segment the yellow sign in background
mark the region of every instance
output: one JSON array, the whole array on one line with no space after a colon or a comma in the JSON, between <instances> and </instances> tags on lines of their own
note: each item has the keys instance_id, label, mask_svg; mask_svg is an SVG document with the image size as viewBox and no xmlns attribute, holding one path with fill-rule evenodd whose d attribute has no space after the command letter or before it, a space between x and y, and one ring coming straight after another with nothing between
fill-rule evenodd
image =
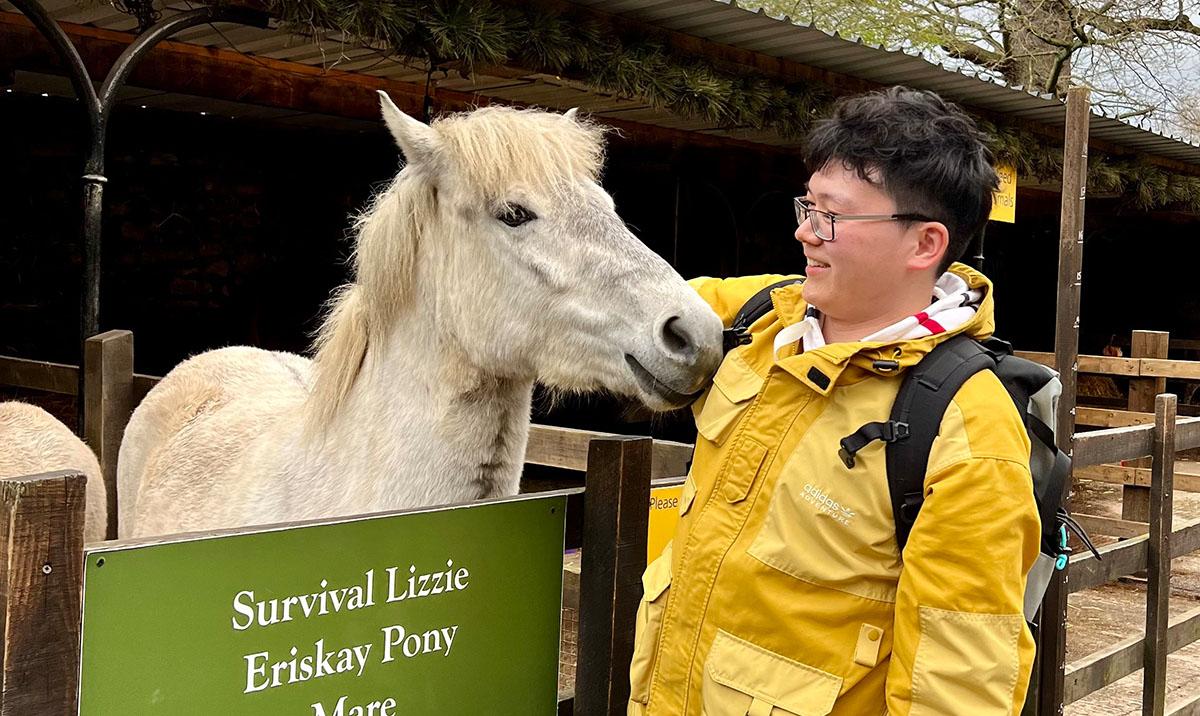
<instances>
[{"instance_id":1,"label":"yellow sign in background","mask_svg":"<svg viewBox=\"0 0 1200 716\"><path fill-rule=\"evenodd\" d=\"M999 190L994 193L992 210L989 219L1008 223L1015 223L1015 214L1017 175L1015 166L1010 164L1001 164L995 167L999 178Z\"/></svg>"},{"instance_id":2,"label":"yellow sign in background","mask_svg":"<svg viewBox=\"0 0 1200 716\"><path fill-rule=\"evenodd\" d=\"M676 486L652 488L650 500L649 529L647 541L647 556L648 562L654 560L660 555L672 538L679 519L679 504L683 488L681 484Z\"/></svg>"}]
</instances>

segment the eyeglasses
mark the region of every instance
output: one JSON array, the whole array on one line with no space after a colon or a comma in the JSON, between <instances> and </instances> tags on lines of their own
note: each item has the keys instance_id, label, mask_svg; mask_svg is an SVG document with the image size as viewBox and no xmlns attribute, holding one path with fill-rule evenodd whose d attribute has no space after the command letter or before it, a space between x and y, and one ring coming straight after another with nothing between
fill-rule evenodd
<instances>
[{"instance_id":1,"label":"eyeglasses","mask_svg":"<svg viewBox=\"0 0 1200 716\"><path fill-rule=\"evenodd\" d=\"M811 226L816 236L823 241L831 242L835 240L835 226L837 222L844 221L935 221L935 219L917 213L849 215L839 214L813 209L811 204L801 197L795 197L794 202L797 224L801 225L807 220L811 220Z\"/></svg>"}]
</instances>

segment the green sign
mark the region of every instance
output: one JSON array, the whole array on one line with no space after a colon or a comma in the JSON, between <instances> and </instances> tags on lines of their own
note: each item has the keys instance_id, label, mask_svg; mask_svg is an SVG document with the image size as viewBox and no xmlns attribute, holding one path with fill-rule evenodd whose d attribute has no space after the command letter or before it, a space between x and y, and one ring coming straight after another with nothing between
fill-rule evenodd
<instances>
[{"instance_id":1,"label":"green sign","mask_svg":"<svg viewBox=\"0 0 1200 716\"><path fill-rule=\"evenodd\" d=\"M145 545L129 544L88 549L85 566L80 712L82 716L193 715L395 716L415 714L549 715L556 712L565 496L553 494L360 519Z\"/></svg>"}]
</instances>

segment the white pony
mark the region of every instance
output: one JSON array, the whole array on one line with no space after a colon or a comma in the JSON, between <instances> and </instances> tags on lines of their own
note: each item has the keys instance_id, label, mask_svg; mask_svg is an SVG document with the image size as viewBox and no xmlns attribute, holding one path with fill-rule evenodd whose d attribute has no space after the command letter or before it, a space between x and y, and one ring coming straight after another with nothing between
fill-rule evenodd
<instances>
[{"instance_id":1,"label":"white pony","mask_svg":"<svg viewBox=\"0 0 1200 716\"><path fill-rule=\"evenodd\" d=\"M88 542L105 540L107 524L107 493L98 461L91 449L60 421L39 407L16 401L0 403L0 479L25 476L60 470L78 471L86 476L84 540Z\"/></svg>"},{"instance_id":2,"label":"white pony","mask_svg":"<svg viewBox=\"0 0 1200 716\"><path fill-rule=\"evenodd\" d=\"M315 359L239 346L212 351L179 364L147 396L129 421L119 456L119 528L123 537L371 512L516 494L523 463L534 381L565 391L611 390L659 409L679 407L708 380L721 358L720 321L679 275L628 231L597 179L603 156L602 131L575 116L494 106L448 117L427 126L401 113L382 92L382 113L408 164L358 219L353 282L339 291L315 344Z\"/></svg>"}]
</instances>

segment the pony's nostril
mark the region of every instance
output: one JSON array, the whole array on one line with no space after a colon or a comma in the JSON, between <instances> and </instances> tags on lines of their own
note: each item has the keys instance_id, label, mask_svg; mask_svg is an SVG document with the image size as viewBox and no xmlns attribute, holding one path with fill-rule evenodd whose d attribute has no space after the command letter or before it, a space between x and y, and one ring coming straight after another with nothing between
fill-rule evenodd
<instances>
[{"instance_id":1,"label":"pony's nostril","mask_svg":"<svg viewBox=\"0 0 1200 716\"><path fill-rule=\"evenodd\" d=\"M696 351L695 341L687 330L679 316L671 316L664 321L661 327L660 336L663 344L669 353L685 358L689 358L695 355Z\"/></svg>"}]
</instances>

